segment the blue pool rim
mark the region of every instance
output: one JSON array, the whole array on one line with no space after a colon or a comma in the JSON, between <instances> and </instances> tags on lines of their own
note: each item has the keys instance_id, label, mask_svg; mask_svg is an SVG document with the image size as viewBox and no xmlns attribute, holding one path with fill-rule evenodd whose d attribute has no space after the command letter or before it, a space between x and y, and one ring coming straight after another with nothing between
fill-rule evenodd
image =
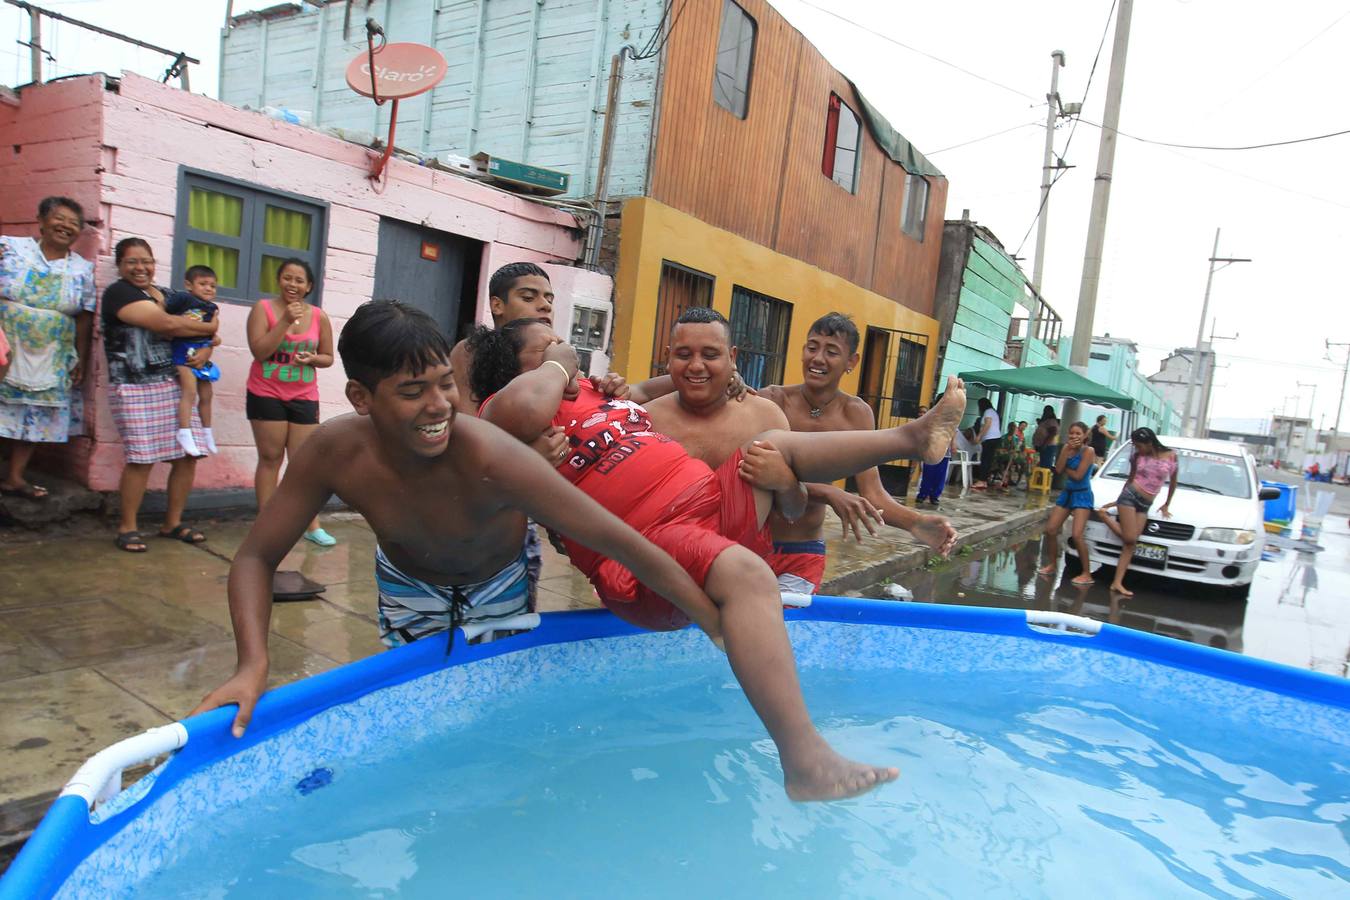
<instances>
[{"instance_id":1,"label":"blue pool rim","mask_svg":"<svg viewBox=\"0 0 1350 900\"><path fill-rule=\"evenodd\" d=\"M161 770L151 789L133 807L97 824L91 823L86 802L79 796L62 796L54 802L0 882L0 900L51 897L83 861L165 793L197 770L270 738L326 709L442 669L538 646L645 633L602 609L543 614L540 626L532 631L483 645L470 645L460 637L448 657L444 639L434 638L382 653L270 691L261 698L246 736L237 740L230 733L235 707L220 708L182 721L190 739ZM972 632L1062 643L1148 661L1304 700L1350 710L1350 680L1107 624L1094 636L1029 627L1026 610L911 603L816 596L808 608L784 610L788 621L812 621Z\"/></svg>"}]
</instances>

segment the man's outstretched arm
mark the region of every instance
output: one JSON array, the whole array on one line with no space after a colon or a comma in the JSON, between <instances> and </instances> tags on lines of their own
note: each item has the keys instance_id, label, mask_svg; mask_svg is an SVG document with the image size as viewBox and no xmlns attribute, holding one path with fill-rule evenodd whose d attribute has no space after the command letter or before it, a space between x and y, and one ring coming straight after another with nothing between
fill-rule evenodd
<instances>
[{"instance_id":1,"label":"man's outstretched arm","mask_svg":"<svg viewBox=\"0 0 1350 900\"><path fill-rule=\"evenodd\" d=\"M544 354L545 364L534 370L517 376L510 383L494 394L480 412L482 417L523 442L530 443L551 426L567 388L577 371L577 359L574 351L568 344L556 343L547 348Z\"/></svg>"},{"instance_id":2,"label":"man's outstretched arm","mask_svg":"<svg viewBox=\"0 0 1350 900\"><path fill-rule=\"evenodd\" d=\"M230 611L237 649L237 666L233 677L207 695L189 716L232 703L240 706L231 729L236 738L242 736L250 721L258 698L265 691L268 672L268 631L272 602L272 579L278 565L303 534L310 521L319 513L332 492L324 473L337 464L331 457L331 443L322 425L295 454L275 494L264 508L235 555L229 574L228 589Z\"/></svg>"}]
</instances>

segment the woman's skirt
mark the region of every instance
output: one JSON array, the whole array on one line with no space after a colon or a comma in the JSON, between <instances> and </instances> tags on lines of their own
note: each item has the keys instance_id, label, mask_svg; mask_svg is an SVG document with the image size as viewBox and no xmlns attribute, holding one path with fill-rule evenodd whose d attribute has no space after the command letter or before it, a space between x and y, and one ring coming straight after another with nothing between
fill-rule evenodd
<instances>
[{"instance_id":1,"label":"woman's skirt","mask_svg":"<svg viewBox=\"0 0 1350 900\"><path fill-rule=\"evenodd\" d=\"M177 415L181 389L176 379L146 384L109 384L109 399L112 416L122 440L127 463L142 464L174 460L186 455L177 440ZM205 436L195 408L191 419L194 439L199 446L205 446Z\"/></svg>"}]
</instances>

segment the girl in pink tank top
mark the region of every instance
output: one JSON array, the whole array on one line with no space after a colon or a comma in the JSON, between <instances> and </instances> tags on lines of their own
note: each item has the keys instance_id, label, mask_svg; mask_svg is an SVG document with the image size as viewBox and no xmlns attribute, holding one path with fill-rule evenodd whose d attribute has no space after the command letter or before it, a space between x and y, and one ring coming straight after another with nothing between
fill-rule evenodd
<instances>
[{"instance_id":1,"label":"girl in pink tank top","mask_svg":"<svg viewBox=\"0 0 1350 900\"><path fill-rule=\"evenodd\" d=\"M1166 483L1169 488L1167 496L1159 511L1161 518L1171 518L1170 503L1176 490L1178 462L1176 453L1162 444L1152 429L1142 426L1129 435L1133 444L1130 475L1115 504L1119 522L1112 519L1104 509L1098 511L1099 517L1122 543L1111 590L1127 598L1134 595L1123 586L1123 578L1130 566L1138 540L1146 525L1152 505Z\"/></svg>"},{"instance_id":2,"label":"girl in pink tank top","mask_svg":"<svg viewBox=\"0 0 1350 900\"><path fill-rule=\"evenodd\" d=\"M247 378L246 413L253 431L258 454L255 476L255 490L260 514L275 491L284 461L301 446L319 423L319 399L316 370L333 365L333 337L330 321L322 310L306 301L315 286L312 271L305 261L293 258L282 262L277 274L278 296L259 300L250 312L247 324L249 348L254 358ZM321 527L316 517L303 537L319 546L332 546L337 541Z\"/></svg>"},{"instance_id":3,"label":"girl in pink tank top","mask_svg":"<svg viewBox=\"0 0 1350 900\"><path fill-rule=\"evenodd\" d=\"M313 357L319 355L324 316L321 310L308 304L302 304L304 308L299 320L292 320L288 315L279 317L271 301L262 300L256 306L264 312L268 338L280 331L280 338L276 347L266 359L260 361L256 353L249 372L246 390L255 396L270 397L285 401L296 400L318 400L318 387ZM303 324L305 317L309 319L308 327ZM284 319L286 325L283 329L279 323Z\"/></svg>"}]
</instances>

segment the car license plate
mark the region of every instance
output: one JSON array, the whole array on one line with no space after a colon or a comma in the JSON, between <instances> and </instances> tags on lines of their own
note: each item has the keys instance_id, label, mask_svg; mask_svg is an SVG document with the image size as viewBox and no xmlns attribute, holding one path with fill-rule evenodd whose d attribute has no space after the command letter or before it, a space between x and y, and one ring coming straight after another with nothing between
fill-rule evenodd
<instances>
[{"instance_id":1,"label":"car license plate","mask_svg":"<svg viewBox=\"0 0 1350 900\"><path fill-rule=\"evenodd\" d=\"M1168 551L1166 547L1161 545L1142 543L1138 543L1134 551L1134 558L1144 560L1165 564L1167 560Z\"/></svg>"}]
</instances>

